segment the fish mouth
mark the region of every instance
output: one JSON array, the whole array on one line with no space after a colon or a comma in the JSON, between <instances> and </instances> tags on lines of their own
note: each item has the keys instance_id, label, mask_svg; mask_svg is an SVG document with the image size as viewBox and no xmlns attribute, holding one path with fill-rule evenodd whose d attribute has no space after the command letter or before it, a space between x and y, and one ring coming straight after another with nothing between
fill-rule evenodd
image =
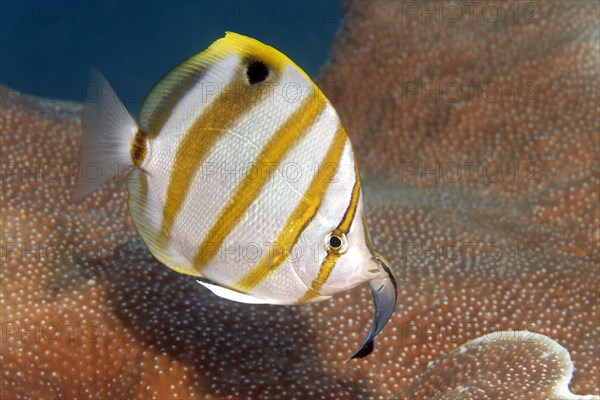
<instances>
[{"instance_id":1,"label":"fish mouth","mask_svg":"<svg viewBox=\"0 0 600 400\"><path fill-rule=\"evenodd\" d=\"M366 339L359 349L348 359L362 358L370 354L374 348L374 339L381 331L390 319L396 307L397 295L397 284L392 272L386 259L377 253L375 255L382 273L381 277L370 280L369 284L375 305L375 314L373 320L372 326Z\"/></svg>"}]
</instances>

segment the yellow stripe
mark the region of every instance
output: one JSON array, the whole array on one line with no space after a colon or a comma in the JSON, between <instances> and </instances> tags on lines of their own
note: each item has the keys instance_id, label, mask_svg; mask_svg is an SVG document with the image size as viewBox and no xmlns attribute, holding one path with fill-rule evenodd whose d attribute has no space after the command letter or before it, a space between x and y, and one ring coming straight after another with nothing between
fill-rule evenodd
<instances>
[{"instance_id":1,"label":"yellow stripe","mask_svg":"<svg viewBox=\"0 0 600 400\"><path fill-rule=\"evenodd\" d=\"M261 101L268 93L270 85L257 85L250 87L240 78L234 80L220 93L219 97L208 106L185 135L177 151L176 157L173 161L173 170L170 176L165 204L163 211L163 219L160 234L160 242L164 247L168 240L169 234L176 217L179 212L198 169L215 143L254 105Z\"/></svg>"},{"instance_id":2,"label":"yellow stripe","mask_svg":"<svg viewBox=\"0 0 600 400\"><path fill-rule=\"evenodd\" d=\"M302 233L312 220L320 205L323 197L338 167L347 137L344 128L340 125L320 166L304 195L286 222L274 245L274 251L269 251L269 255L263 256L256 267L234 285L235 289L243 292L247 292L256 287L259 283L278 269L288 257L293 247Z\"/></svg>"},{"instance_id":3,"label":"yellow stripe","mask_svg":"<svg viewBox=\"0 0 600 400\"><path fill-rule=\"evenodd\" d=\"M356 160L355 163L355 181L352 192L352 196L348 207L340 224L337 229L345 234L347 234L354 219L360 195L361 182L357 167Z\"/></svg>"},{"instance_id":4,"label":"yellow stripe","mask_svg":"<svg viewBox=\"0 0 600 400\"><path fill-rule=\"evenodd\" d=\"M363 230L366 243L367 247L370 251L372 253L374 253L374 248L373 250L372 244L370 240L367 224L366 218L363 214L362 218L363 226Z\"/></svg>"},{"instance_id":5,"label":"yellow stripe","mask_svg":"<svg viewBox=\"0 0 600 400\"><path fill-rule=\"evenodd\" d=\"M240 182L233 195L216 220L201 244L195 256L193 264L196 271L200 272L214 257L228 235L239 222L241 218L259 194L284 157L300 137L306 133L324 107L325 103L322 98L309 95L303 103L271 137L244 178Z\"/></svg>"},{"instance_id":6,"label":"yellow stripe","mask_svg":"<svg viewBox=\"0 0 600 400\"><path fill-rule=\"evenodd\" d=\"M320 296L319 291L329 277L338 260L341 255L337 253L330 252L325 258L321 266L318 276L313 281L310 288L305 293L297 302L297 304L305 303ZM337 228L337 230L347 234L352 223L356 212L360 195L360 178L356 168L356 180L354 185L350 202L341 222Z\"/></svg>"},{"instance_id":7,"label":"yellow stripe","mask_svg":"<svg viewBox=\"0 0 600 400\"><path fill-rule=\"evenodd\" d=\"M297 302L297 304L301 304L306 303L320 296L319 290L326 281L334 268L340 255L335 253L331 253L326 256L323 262L320 269L318 277L313 281L311 286Z\"/></svg>"},{"instance_id":8,"label":"yellow stripe","mask_svg":"<svg viewBox=\"0 0 600 400\"><path fill-rule=\"evenodd\" d=\"M206 51L185 61L161 78L148 93L144 99L142 105L138 118L140 125L147 130L150 138L155 138L162 130L176 105L185 95L190 90L201 80L204 74L211 65L206 62L204 56Z\"/></svg>"}]
</instances>

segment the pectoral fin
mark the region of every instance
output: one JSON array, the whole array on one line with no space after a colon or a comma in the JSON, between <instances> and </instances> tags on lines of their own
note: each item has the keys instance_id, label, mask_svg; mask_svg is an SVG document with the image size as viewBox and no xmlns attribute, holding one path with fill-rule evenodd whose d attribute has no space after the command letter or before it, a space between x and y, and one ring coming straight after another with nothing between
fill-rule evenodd
<instances>
[{"instance_id":1,"label":"pectoral fin","mask_svg":"<svg viewBox=\"0 0 600 400\"><path fill-rule=\"evenodd\" d=\"M243 303L252 304L269 304L269 302L265 300L254 297L250 295L233 290L216 284L205 280L197 280L197 282L210 290L214 294L220 297L230 300Z\"/></svg>"}]
</instances>

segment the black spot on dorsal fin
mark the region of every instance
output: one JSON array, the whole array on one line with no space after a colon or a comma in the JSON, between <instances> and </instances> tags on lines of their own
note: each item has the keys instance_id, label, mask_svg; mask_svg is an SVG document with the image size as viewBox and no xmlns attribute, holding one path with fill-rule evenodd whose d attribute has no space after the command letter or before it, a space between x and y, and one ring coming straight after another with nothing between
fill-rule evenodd
<instances>
[{"instance_id":1,"label":"black spot on dorsal fin","mask_svg":"<svg viewBox=\"0 0 600 400\"><path fill-rule=\"evenodd\" d=\"M248 64L246 72L248 78L249 84L254 85L263 82L268 77L269 73L269 69L267 65L259 61L253 61Z\"/></svg>"}]
</instances>

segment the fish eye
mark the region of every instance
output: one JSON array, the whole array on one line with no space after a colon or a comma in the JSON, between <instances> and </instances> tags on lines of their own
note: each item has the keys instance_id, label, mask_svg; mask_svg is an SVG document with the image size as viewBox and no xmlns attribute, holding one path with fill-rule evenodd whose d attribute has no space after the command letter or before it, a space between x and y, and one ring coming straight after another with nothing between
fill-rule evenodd
<instances>
[{"instance_id":1,"label":"fish eye","mask_svg":"<svg viewBox=\"0 0 600 400\"><path fill-rule=\"evenodd\" d=\"M249 63L247 67L246 74L248 78L249 83L252 85L265 81L269 74L269 69L266 64L259 61L254 61Z\"/></svg>"},{"instance_id":2,"label":"fish eye","mask_svg":"<svg viewBox=\"0 0 600 400\"><path fill-rule=\"evenodd\" d=\"M329 234L326 238L326 248L329 252L338 253L342 253L346 251L347 247L347 241L346 237L344 233L338 231L334 231Z\"/></svg>"}]
</instances>

